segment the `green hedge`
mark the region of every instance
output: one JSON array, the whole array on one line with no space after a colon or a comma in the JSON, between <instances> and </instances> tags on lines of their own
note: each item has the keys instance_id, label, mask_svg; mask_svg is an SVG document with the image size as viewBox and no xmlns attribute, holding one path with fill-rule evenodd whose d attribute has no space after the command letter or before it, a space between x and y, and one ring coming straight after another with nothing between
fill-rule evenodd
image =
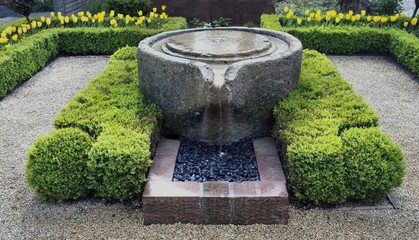
<instances>
[{"instance_id":1,"label":"green hedge","mask_svg":"<svg viewBox=\"0 0 419 240\"><path fill-rule=\"evenodd\" d=\"M90 192L87 177L87 168L88 154L92 146L93 142L92 138L86 133L78 129L72 128L67 128L53 131L49 134L39 138L31 147L28 154L28 159L26 163L26 173L25 177L28 185L34 189L36 194L43 200L57 201L59 202L84 197Z\"/></svg>"},{"instance_id":2,"label":"green hedge","mask_svg":"<svg viewBox=\"0 0 419 240\"><path fill-rule=\"evenodd\" d=\"M4 96L18 85L32 76L35 72L44 67L47 62L52 59L59 53L86 54L112 54L121 47L130 46L137 47L139 42L145 38L162 32L186 28L186 19L174 17L168 19L168 22L163 29L142 29L134 27L124 28L84 28L52 29L44 30L24 39L17 44L13 45L8 49L1 52L0 61L0 99ZM12 26L20 26L21 20L10 24Z\"/></svg>"},{"instance_id":3,"label":"green hedge","mask_svg":"<svg viewBox=\"0 0 419 240\"><path fill-rule=\"evenodd\" d=\"M342 203L349 199L355 199L367 202L371 202L384 195L388 194L390 190L401 184L405 166L400 148L389 140L378 128L378 114L371 110L368 105L361 97L356 95L352 87L341 78L337 70L325 56L313 50L304 50L301 74L297 89L275 107L274 114L276 121L274 135L281 148L281 157L284 161L284 166L287 177L288 190L292 193L294 200L298 202L312 201L317 204L321 202L330 203Z\"/></svg>"},{"instance_id":4,"label":"green hedge","mask_svg":"<svg viewBox=\"0 0 419 240\"><path fill-rule=\"evenodd\" d=\"M302 42L303 48L315 50L327 54L350 54L363 52L374 53L388 53L394 56L401 64L407 68L414 74L419 76L419 39L415 36L404 31L392 28L379 29L375 28L353 27L346 27L342 28L330 27L323 28L319 27L309 27L289 28L281 27L279 21L279 15L267 15L265 14L261 16L261 27L286 32L292 34Z\"/></svg>"},{"instance_id":5,"label":"green hedge","mask_svg":"<svg viewBox=\"0 0 419 240\"><path fill-rule=\"evenodd\" d=\"M162 113L155 105L148 102L138 90L137 47L126 47L116 52L111 58L104 72L92 80L87 87L76 95L60 112L54 120L54 126L58 129L69 129L80 132L93 139L93 146L88 149L88 159L84 161L85 167L80 167L79 172L89 171L85 178L89 180L88 188L92 190L96 196L100 196L105 200L118 200L122 201L133 197L142 190L146 172L151 162L150 158L159 137L162 118ZM52 174L48 168L48 158L58 158L72 152L71 145L55 149L56 144L42 145L43 139L55 138L56 130L39 139L33 146L41 145L44 150L36 155L39 162L46 166L43 170L46 175ZM28 182L31 187L38 186L47 190L59 188L64 192L68 186L64 185L57 186L58 182L41 181L37 178ZM67 179L74 175L74 169L67 168L60 172L61 179ZM27 176L35 171L30 157L27 166ZM63 198L55 199L51 197L47 198L43 197L46 193L38 194L41 198L56 201L67 200ZM73 198L83 197L82 193ZM51 191L50 196L55 193Z\"/></svg>"},{"instance_id":6,"label":"green hedge","mask_svg":"<svg viewBox=\"0 0 419 240\"><path fill-rule=\"evenodd\" d=\"M99 137L89 153L89 162L87 163L89 172L88 178L91 183L91 187L95 192L95 196L101 197L104 200L110 200L117 199L121 201L131 199L141 192L147 179L145 175L151 164L149 148L150 144L149 137L145 134L139 134L127 129L116 126L108 126Z\"/></svg>"}]
</instances>

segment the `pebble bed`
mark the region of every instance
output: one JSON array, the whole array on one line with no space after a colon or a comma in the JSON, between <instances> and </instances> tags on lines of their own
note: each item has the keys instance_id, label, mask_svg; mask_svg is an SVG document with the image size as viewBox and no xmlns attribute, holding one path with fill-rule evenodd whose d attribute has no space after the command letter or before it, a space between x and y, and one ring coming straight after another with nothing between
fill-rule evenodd
<instances>
[{"instance_id":1,"label":"pebble bed","mask_svg":"<svg viewBox=\"0 0 419 240\"><path fill-rule=\"evenodd\" d=\"M253 181L260 181L253 145L253 138L244 138L238 141L224 145L214 145L190 138L182 138L176 163L174 172L173 181L182 181L186 182L193 181L203 182L210 181L225 181L232 182Z\"/></svg>"}]
</instances>

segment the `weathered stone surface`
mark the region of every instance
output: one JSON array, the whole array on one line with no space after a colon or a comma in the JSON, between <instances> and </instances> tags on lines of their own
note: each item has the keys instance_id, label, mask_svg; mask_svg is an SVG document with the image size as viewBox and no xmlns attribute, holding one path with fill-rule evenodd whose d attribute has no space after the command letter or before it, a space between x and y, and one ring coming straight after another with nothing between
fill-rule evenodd
<instances>
[{"instance_id":1,"label":"weathered stone surface","mask_svg":"<svg viewBox=\"0 0 419 240\"><path fill-rule=\"evenodd\" d=\"M273 114L274 105L296 87L301 67L302 51L302 45L296 38L288 34L276 31L256 28L236 28L192 29L163 33L146 39L140 43L138 50L138 64L140 84L140 89L146 98L157 104L162 109L164 116L163 128L168 132L207 141L229 142L249 136L260 137L269 136L274 123Z\"/></svg>"}]
</instances>

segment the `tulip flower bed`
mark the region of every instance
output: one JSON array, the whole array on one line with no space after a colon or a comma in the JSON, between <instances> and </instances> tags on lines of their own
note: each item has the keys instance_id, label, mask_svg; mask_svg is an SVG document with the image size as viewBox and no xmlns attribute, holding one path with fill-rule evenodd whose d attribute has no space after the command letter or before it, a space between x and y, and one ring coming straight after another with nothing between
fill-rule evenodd
<instances>
[{"instance_id":1,"label":"tulip flower bed","mask_svg":"<svg viewBox=\"0 0 419 240\"><path fill-rule=\"evenodd\" d=\"M419 39L415 36L403 30L392 28L383 28L347 26L335 27L329 26L324 28L318 25L295 27L293 24L288 27L281 26L280 21L281 16L277 15L265 15L261 15L261 27L264 28L286 32L298 38L303 43L303 48L308 49L316 50L322 53L335 54L350 54L362 52L375 53L387 53L393 55L397 60L401 64L410 70L414 74L419 76Z\"/></svg>"},{"instance_id":2,"label":"tulip flower bed","mask_svg":"<svg viewBox=\"0 0 419 240\"><path fill-rule=\"evenodd\" d=\"M145 29L137 27L116 28L112 27L90 28L90 27L46 29L24 39L2 51L0 55L0 98L4 97L7 93L12 90L18 85L30 77L47 63L47 61L52 59L59 53L84 54L112 54L120 48L126 46L138 46L138 43L145 38L166 31L182 29L186 28L186 20L183 18L169 18L167 23L162 29ZM16 23L22 23L21 19Z\"/></svg>"},{"instance_id":3,"label":"tulip flower bed","mask_svg":"<svg viewBox=\"0 0 419 240\"><path fill-rule=\"evenodd\" d=\"M168 17L164 11L167 7L163 5L161 14L157 13L157 8L153 8L153 11L146 16L144 16L142 11L138 11L138 17L115 13L112 9L108 15L103 11L97 14L92 14L89 12L78 12L77 17L73 14L70 16L62 16L60 11L58 12L56 17L54 12L50 12L50 17L41 17L37 19L32 19L31 25L26 22L18 24L13 24L0 28L1 33L0 36L0 51L4 48L8 48L12 45L23 39L24 39L32 34L31 29L32 28L34 34L45 29L60 28L92 27L111 27L115 28L122 27L135 27L147 29L162 29L167 23Z\"/></svg>"},{"instance_id":4,"label":"tulip flower bed","mask_svg":"<svg viewBox=\"0 0 419 240\"><path fill-rule=\"evenodd\" d=\"M54 120L56 130L38 139L29 150L26 168L27 173L26 178L29 184L41 199L55 201L62 201L84 197L91 192L105 200L118 200L122 201L133 197L141 191L146 180L145 175L151 163L150 156L159 136L162 113L155 105L148 102L138 90L137 47L127 47L116 52L111 58L107 67L102 74L93 79L87 87L76 95L67 106L65 106Z\"/></svg>"},{"instance_id":5,"label":"tulip flower bed","mask_svg":"<svg viewBox=\"0 0 419 240\"><path fill-rule=\"evenodd\" d=\"M361 97L356 95L352 87L340 77L339 72L324 55L312 50L304 50L301 74L297 89L275 107L274 112L276 123L274 134L276 139L280 146L281 158L287 178L288 189L294 201L298 202L331 203L341 203L353 198L364 202L373 202L379 198L390 193L391 189L401 185L405 167L403 154L400 148L378 129L378 114L371 110L368 105Z\"/></svg>"},{"instance_id":6,"label":"tulip flower bed","mask_svg":"<svg viewBox=\"0 0 419 240\"><path fill-rule=\"evenodd\" d=\"M328 27L344 27L349 26L371 28L387 28L389 27L398 29L402 29L406 31L411 31L419 35L419 25L417 25L417 18L409 19L411 18L406 17L404 13L391 16L366 16L366 11L361 11L361 14L355 14L351 10L348 14L338 13L333 10L327 12L324 16L321 11L311 12L306 9L304 17L295 16L292 10L286 7L279 13L279 21L282 27L307 27L311 26Z\"/></svg>"}]
</instances>

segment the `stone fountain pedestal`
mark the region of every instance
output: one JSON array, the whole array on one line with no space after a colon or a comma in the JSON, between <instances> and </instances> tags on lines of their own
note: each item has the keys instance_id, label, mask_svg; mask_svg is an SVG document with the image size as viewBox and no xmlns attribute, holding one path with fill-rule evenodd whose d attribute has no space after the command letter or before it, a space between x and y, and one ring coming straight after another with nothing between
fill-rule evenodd
<instances>
[{"instance_id":1,"label":"stone fountain pedestal","mask_svg":"<svg viewBox=\"0 0 419 240\"><path fill-rule=\"evenodd\" d=\"M156 104L162 109L164 117L163 128L167 133L190 137L205 141L222 143L234 141L248 136L259 137L270 136L274 124L273 109L277 103L295 89L300 74L302 55L302 46L298 39L288 34L281 32L257 28L232 27L231 28L197 29L183 30L163 33L144 40L139 44L138 53L138 62L140 89L144 96Z\"/></svg>"}]
</instances>

